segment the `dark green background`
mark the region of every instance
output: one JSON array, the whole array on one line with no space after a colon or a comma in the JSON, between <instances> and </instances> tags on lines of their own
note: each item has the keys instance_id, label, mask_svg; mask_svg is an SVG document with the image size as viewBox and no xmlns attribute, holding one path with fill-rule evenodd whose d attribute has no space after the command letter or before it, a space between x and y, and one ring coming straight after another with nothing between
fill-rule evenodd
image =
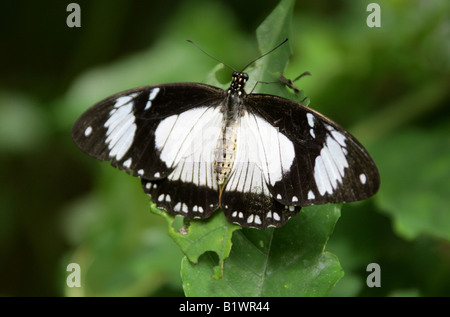
<instances>
[{"instance_id":1,"label":"dark green background","mask_svg":"<svg viewBox=\"0 0 450 317\"><path fill-rule=\"evenodd\" d=\"M76 1L81 7L82 28L67 28L66 23L68 1L50 1L1 1L0 8L0 290L2 296L79 296L135 295L142 296L183 295L180 274L181 253L167 235L167 226L162 219L149 212L148 199L141 191L139 181L81 153L70 138L70 128L81 112L97 101L115 92L141 85L175 81L202 81L216 63L186 42L189 38L213 55L238 69L259 54L254 31L279 1ZM448 1L377 1L381 7L381 28L369 28L366 24L368 1L297 1L289 40L293 55L285 73L290 79L307 70L313 74L297 83L311 100L311 106L347 128L366 146L380 168L382 184L379 194L368 202L346 205L326 248L339 258L345 274L330 295L339 296L450 296L450 94L450 7ZM83 288L71 289L65 286L65 268L70 261L83 264ZM380 263L382 275L381 288L367 288L365 281L367 264Z\"/></svg>"}]
</instances>

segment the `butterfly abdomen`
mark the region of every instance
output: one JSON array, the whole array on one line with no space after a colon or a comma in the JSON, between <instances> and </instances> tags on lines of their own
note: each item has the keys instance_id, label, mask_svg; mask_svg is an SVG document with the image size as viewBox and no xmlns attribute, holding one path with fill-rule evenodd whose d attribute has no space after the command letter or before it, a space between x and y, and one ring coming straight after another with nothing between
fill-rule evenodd
<instances>
[{"instance_id":1,"label":"butterfly abdomen","mask_svg":"<svg viewBox=\"0 0 450 317\"><path fill-rule=\"evenodd\" d=\"M221 110L223 113L223 121L220 134L218 138L214 152L214 161L213 165L217 183L219 186L224 185L232 169L234 164L237 146L238 130L239 122L241 115L241 110L240 96L239 92L242 88L244 84L240 84L239 87L234 90L230 88L228 96L221 105ZM233 83L237 80L238 76L233 76ZM242 82L242 78L241 80L238 82Z\"/></svg>"},{"instance_id":2,"label":"butterfly abdomen","mask_svg":"<svg viewBox=\"0 0 450 317\"><path fill-rule=\"evenodd\" d=\"M235 158L237 143L237 123L234 119L224 123L223 127L216 146L214 156L214 172L216 176L216 180L218 185L224 184L226 180L232 169Z\"/></svg>"}]
</instances>

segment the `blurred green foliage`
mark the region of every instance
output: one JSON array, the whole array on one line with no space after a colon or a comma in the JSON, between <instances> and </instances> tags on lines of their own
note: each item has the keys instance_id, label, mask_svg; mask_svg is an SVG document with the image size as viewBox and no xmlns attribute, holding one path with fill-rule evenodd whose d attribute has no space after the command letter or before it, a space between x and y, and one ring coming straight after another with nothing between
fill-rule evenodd
<instances>
[{"instance_id":1,"label":"blurred green foliage","mask_svg":"<svg viewBox=\"0 0 450 317\"><path fill-rule=\"evenodd\" d=\"M0 81L0 258L0 295L11 296L182 296L187 289L180 276L180 269L192 269L168 234L165 219L149 212L148 197L142 194L139 181L81 153L70 138L70 129L77 117L92 104L116 92L141 85L177 81L217 81L218 85L227 86L230 71L218 66L215 78L211 78L216 63L184 41L190 38L214 56L239 69L259 54L255 30L279 1L165 1L160 3L137 1L76 1L82 7L82 28L70 29L65 25L67 1L46 1L1 2L0 35L4 44L0 54L2 74ZM348 129L366 146L380 169L382 185L378 194L368 201L344 205L326 248L337 257L345 274L330 293L334 296L450 296L450 92L450 4L447 0L425 1L376 1L381 6L381 28L369 28L366 24L368 1L342 1L296 1L289 39L292 55L284 76L293 78L307 70L312 74L295 83L311 100L310 105ZM76 262L82 267L82 288L70 288L65 285L67 263ZM366 284L368 263L378 263L381 268L381 288L369 288ZM210 252L199 258L209 262Z\"/></svg>"}]
</instances>

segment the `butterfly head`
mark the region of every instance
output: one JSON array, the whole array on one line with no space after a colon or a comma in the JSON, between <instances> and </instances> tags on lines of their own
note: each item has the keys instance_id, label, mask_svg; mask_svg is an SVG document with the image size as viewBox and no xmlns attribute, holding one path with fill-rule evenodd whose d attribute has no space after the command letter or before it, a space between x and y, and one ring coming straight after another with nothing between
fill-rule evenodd
<instances>
[{"instance_id":1,"label":"butterfly head","mask_svg":"<svg viewBox=\"0 0 450 317\"><path fill-rule=\"evenodd\" d=\"M234 71L232 76L232 80L230 88L228 91L231 92L235 92L239 94L240 95L244 93L245 94L244 88L247 81L249 77L247 73Z\"/></svg>"}]
</instances>

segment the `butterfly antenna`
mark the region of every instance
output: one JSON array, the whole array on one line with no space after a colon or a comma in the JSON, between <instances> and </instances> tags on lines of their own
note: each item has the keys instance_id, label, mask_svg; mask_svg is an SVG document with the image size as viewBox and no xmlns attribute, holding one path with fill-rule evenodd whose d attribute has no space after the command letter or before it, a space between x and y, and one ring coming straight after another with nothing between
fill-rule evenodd
<instances>
[{"instance_id":1,"label":"butterfly antenna","mask_svg":"<svg viewBox=\"0 0 450 317\"><path fill-rule=\"evenodd\" d=\"M285 40L272 49L268 52L260 56L249 63L242 69L242 72L249 66L258 60L262 58L271 53L277 49L282 45L286 43L288 40L288 38L285 39Z\"/></svg>"},{"instance_id":2,"label":"butterfly antenna","mask_svg":"<svg viewBox=\"0 0 450 317\"><path fill-rule=\"evenodd\" d=\"M194 42L190 40L186 40L190 43L197 47L198 49L211 58L215 60L229 68L236 72L237 72L237 70L229 65L225 63L211 55L206 52L201 48Z\"/></svg>"}]
</instances>

